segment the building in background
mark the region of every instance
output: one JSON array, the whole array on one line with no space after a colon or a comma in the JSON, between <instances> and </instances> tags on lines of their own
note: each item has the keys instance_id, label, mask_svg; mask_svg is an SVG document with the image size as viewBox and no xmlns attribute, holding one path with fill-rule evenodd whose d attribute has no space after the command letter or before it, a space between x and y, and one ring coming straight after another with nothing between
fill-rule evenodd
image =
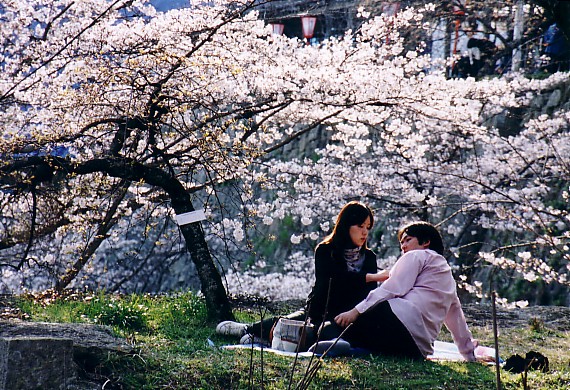
<instances>
[{"instance_id":1,"label":"building in background","mask_svg":"<svg viewBox=\"0 0 570 390\"><path fill-rule=\"evenodd\" d=\"M277 0L275 1L261 1L255 9L260 13L260 17L272 25L275 33L284 35L288 37L295 37L308 40L312 43L316 43L331 37L344 35L346 31L358 29L365 19L359 15L359 8L362 7L372 15L383 14L394 14L400 9L402 1L390 2L383 1L335 0L326 1L288 0Z\"/></svg>"},{"instance_id":2,"label":"building in background","mask_svg":"<svg viewBox=\"0 0 570 390\"><path fill-rule=\"evenodd\" d=\"M425 45L424 51L432 57L432 68L445 68L449 77L465 77L473 75L473 65L469 58L470 52L469 41L475 39L492 44L496 48L491 56L487 56L476 76L480 76L520 70L530 73L546 68L540 59L544 50L543 39L544 31L553 22L545 20L544 13L532 1L515 0L478 2L467 0L447 0L434 3L436 8L426 19L425 29L411 28L403 33L407 44L411 50L422 41ZM317 44L331 37L342 36L348 31L356 31L366 19L382 14L390 16L408 7L417 7L427 4L428 0L383 1L377 0L254 0L253 9L259 12L259 17L271 25L274 33L306 40L308 44ZM209 0L149 0L159 11L210 4ZM470 63L468 72L462 64ZM361 15L360 10L365 10L366 18Z\"/></svg>"}]
</instances>

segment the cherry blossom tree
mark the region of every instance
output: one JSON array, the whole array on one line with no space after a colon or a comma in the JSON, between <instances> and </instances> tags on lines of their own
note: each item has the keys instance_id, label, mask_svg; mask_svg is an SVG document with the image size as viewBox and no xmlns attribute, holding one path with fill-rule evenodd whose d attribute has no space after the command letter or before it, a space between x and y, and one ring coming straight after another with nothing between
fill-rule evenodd
<instances>
[{"instance_id":1,"label":"cherry blossom tree","mask_svg":"<svg viewBox=\"0 0 570 390\"><path fill-rule=\"evenodd\" d=\"M304 290L310 285L310 256L317 239L331 228L333 217L348 199L361 199L373 205L378 221L374 244L387 263L396 255L393 230L405 220L419 218L438 223L450 245L464 287L483 295L475 269L512 270L528 278L566 284L568 271L568 112L562 109L529 120L512 134L505 134L492 123L507 110L534 104L533 96L561 86L568 79L560 73L540 82L517 75L492 80L447 80L442 71L433 67L421 44L411 50L397 31L411 25L422 28L422 10L405 10L394 19L377 16L359 30L314 46L274 34L257 16L253 2L231 2L160 13L138 1L34 1L7 2L2 11L3 69L0 91L1 154L0 177L0 263L5 281L32 278L35 286L63 288L80 285L83 277L111 278L117 285L124 276L115 272L116 264L102 265L106 254L134 258L144 265L142 253L165 259L181 237L195 267L212 320L232 317L221 275L233 264L235 271L227 274L228 287L269 281ZM268 273L270 279L240 278L238 260L247 260L260 268L275 267L253 251L271 243L286 221L294 231L287 244L299 249L282 251L291 261L283 273ZM207 220L179 226L174 223L175 215L204 208ZM304 141L316 136L316 149L302 148ZM272 290L269 282L260 289Z\"/></svg>"}]
</instances>

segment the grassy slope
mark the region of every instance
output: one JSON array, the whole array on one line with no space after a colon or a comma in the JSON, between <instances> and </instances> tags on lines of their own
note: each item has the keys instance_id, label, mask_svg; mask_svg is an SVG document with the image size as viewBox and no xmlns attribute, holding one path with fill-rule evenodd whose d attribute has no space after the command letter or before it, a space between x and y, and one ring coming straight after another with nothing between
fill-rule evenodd
<instances>
[{"instance_id":1,"label":"grassy slope","mask_svg":"<svg viewBox=\"0 0 570 390\"><path fill-rule=\"evenodd\" d=\"M102 384L106 382L105 389L245 389L252 388L279 389L296 388L309 364L310 359L293 359L247 350L229 351L217 347L237 340L216 335L214 331L215 324L206 323L203 302L190 293L174 296L151 297L141 296L113 297L102 295L69 299L43 300L26 298L19 301L19 309L31 320L62 322L76 322L89 321L112 325L119 334L134 342L138 350L138 354L128 356L110 355L108 359L99 363L85 374L85 379ZM309 387L316 389L496 389L496 373L494 367L476 363L438 362L413 362L374 356L360 358L326 358ZM504 359L515 353L522 355L531 350L539 351L549 358L551 371L547 373L532 371L528 373L528 389L570 389L570 332L551 329L539 320L521 327L501 329L499 340L501 355ZM522 375L501 371L502 389L523 389ZM489 326L475 326L471 325L472 334L485 345L493 346L493 332ZM252 320L260 315L254 311L238 310L235 315L242 321ZM449 341L449 334L442 332L440 339Z\"/></svg>"}]
</instances>

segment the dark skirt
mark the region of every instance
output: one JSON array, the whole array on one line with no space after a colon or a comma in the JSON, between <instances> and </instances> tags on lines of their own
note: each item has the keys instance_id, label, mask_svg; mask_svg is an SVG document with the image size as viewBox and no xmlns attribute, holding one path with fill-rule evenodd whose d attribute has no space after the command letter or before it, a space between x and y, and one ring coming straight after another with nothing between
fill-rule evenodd
<instances>
[{"instance_id":1,"label":"dark skirt","mask_svg":"<svg viewBox=\"0 0 570 390\"><path fill-rule=\"evenodd\" d=\"M424 359L423 355L420 351L408 330L393 312L388 301L383 301L359 316L357 320L350 326L341 337L347 341L354 347L365 349L377 354L416 359ZM338 337L342 330L337 324L327 324L326 337L337 334L333 337ZM320 336L321 341L326 339Z\"/></svg>"}]
</instances>

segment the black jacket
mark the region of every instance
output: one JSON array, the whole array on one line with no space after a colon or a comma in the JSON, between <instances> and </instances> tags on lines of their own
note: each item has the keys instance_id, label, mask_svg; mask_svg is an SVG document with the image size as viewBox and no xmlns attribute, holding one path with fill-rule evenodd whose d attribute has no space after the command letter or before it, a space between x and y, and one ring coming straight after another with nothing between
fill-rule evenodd
<instances>
[{"instance_id":1,"label":"black jacket","mask_svg":"<svg viewBox=\"0 0 570 390\"><path fill-rule=\"evenodd\" d=\"M377 287L377 282L366 283L366 273L377 273L376 254L369 249L365 249L365 259L361 271L357 273L348 271L343 250L333 250L332 244L319 244L315 251L315 283L307 300L307 310L313 324L318 325L323 322L323 318L332 321L336 315L351 309L366 297L370 291ZM330 294L327 307L327 298L330 285Z\"/></svg>"}]
</instances>

